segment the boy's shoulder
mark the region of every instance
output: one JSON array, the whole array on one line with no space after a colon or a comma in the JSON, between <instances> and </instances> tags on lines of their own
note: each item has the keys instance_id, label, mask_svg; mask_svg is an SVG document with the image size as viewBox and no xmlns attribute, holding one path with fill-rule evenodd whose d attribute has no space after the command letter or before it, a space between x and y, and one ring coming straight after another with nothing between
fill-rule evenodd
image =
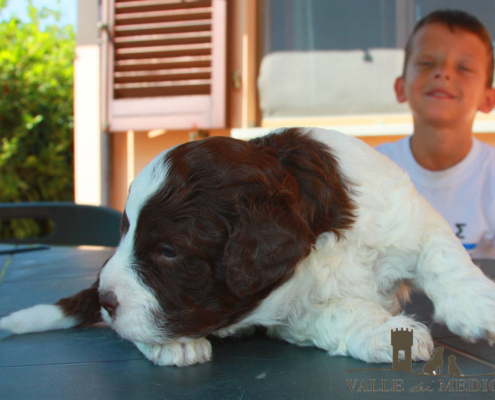
<instances>
[{"instance_id":1,"label":"boy's shoulder","mask_svg":"<svg viewBox=\"0 0 495 400\"><path fill-rule=\"evenodd\" d=\"M469 154L458 164L446 170L433 172L425 169L419 165L412 154L410 147L410 136L409 136L394 142L389 142L380 145L374 148L383 155L387 157L408 173L416 184L422 183L429 186L439 187L443 185L450 185L452 180L459 181L460 177L467 177L475 175L481 177L485 180L493 181L493 186L495 189L495 147L485 143L477 138L473 138L473 146Z\"/></svg>"},{"instance_id":2,"label":"boy's shoulder","mask_svg":"<svg viewBox=\"0 0 495 400\"><path fill-rule=\"evenodd\" d=\"M409 144L410 136L408 136L393 142L387 142L376 146L374 149L393 160L399 159L405 157L408 152L410 152Z\"/></svg>"},{"instance_id":3,"label":"boy's shoulder","mask_svg":"<svg viewBox=\"0 0 495 400\"><path fill-rule=\"evenodd\" d=\"M377 151L393 159L403 157L410 154L410 145L409 147L410 136L408 136L393 142L389 142L383 143L374 147ZM495 165L495 147L480 140L476 138L473 138L473 143L476 149L478 154L482 156L486 160L487 160Z\"/></svg>"},{"instance_id":4,"label":"boy's shoulder","mask_svg":"<svg viewBox=\"0 0 495 400\"><path fill-rule=\"evenodd\" d=\"M474 144L480 148L480 156L487 161L493 163L494 167L495 165L495 147L480 140L476 138L473 139Z\"/></svg>"},{"instance_id":5,"label":"boy's shoulder","mask_svg":"<svg viewBox=\"0 0 495 400\"><path fill-rule=\"evenodd\" d=\"M409 142L410 136L407 136L402 138L395 141L391 141L382 143L374 147L378 150L385 149L399 147L403 146L404 144Z\"/></svg>"}]
</instances>

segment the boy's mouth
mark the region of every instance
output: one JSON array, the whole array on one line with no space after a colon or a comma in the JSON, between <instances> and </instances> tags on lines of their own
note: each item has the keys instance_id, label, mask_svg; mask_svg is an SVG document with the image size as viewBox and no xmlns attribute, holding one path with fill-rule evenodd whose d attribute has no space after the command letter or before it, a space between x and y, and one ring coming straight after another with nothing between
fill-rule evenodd
<instances>
[{"instance_id":1,"label":"boy's mouth","mask_svg":"<svg viewBox=\"0 0 495 400\"><path fill-rule=\"evenodd\" d=\"M453 99L456 97L455 96L446 90L444 89L435 88L426 92L426 95L433 98L438 99Z\"/></svg>"}]
</instances>

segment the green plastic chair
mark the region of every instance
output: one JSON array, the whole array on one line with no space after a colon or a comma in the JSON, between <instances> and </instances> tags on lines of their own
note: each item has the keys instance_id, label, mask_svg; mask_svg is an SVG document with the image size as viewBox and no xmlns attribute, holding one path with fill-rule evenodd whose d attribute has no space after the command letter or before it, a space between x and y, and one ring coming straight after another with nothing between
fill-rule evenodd
<instances>
[{"instance_id":1,"label":"green plastic chair","mask_svg":"<svg viewBox=\"0 0 495 400\"><path fill-rule=\"evenodd\" d=\"M48 220L53 222L53 231L47 236L23 238L0 238L0 243L19 244L43 244L75 246L80 245L90 245L116 247L120 238L119 227L122 214L112 209L104 207L77 204L69 202L33 202L31 203L0 203L0 225L4 221L18 219Z\"/></svg>"}]
</instances>

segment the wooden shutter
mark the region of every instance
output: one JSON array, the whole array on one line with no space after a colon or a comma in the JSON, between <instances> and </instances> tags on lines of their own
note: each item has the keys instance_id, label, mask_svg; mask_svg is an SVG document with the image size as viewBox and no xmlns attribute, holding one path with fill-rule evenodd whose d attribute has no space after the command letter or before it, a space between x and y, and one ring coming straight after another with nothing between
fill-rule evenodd
<instances>
[{"instance_id":1,"label":"wooden shutter","mask_svg":"<svg viewBox=\"0 0 495 400\"><path fill-rule=\"evenodd\" d=\"M165 129L225 128L225 96L226 0L107 0L102 3L102 14L108 25L109 40L103 43L103 79L106 92L103 100L107 105L105 112L109 131Z\"/></svg>"}]
</instances>

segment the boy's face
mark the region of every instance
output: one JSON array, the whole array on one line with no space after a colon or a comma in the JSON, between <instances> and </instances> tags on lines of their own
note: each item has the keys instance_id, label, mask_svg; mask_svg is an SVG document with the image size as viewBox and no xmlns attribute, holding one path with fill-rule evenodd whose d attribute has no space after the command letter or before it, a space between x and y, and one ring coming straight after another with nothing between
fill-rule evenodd
<instances>
[{"instance_id":1,"label":"boy's face","mask_svg":"<svg viewBox=\"0 0 495 400\"><path fill-rule=\"evenodd\" d=\"M419 120L433 125L447 123L471 122L477 111L489 112L495 104L495 90L486 87L488 58L487 51L482 41L475 35L469 32L458 29L453 32L446 26L439 24L430 24L421 28L416 34L406 69L405 77L396 78L395 89L398 101L403 102L408 101L413 113L415 121Z\"/></svg>"}]
</instances>

